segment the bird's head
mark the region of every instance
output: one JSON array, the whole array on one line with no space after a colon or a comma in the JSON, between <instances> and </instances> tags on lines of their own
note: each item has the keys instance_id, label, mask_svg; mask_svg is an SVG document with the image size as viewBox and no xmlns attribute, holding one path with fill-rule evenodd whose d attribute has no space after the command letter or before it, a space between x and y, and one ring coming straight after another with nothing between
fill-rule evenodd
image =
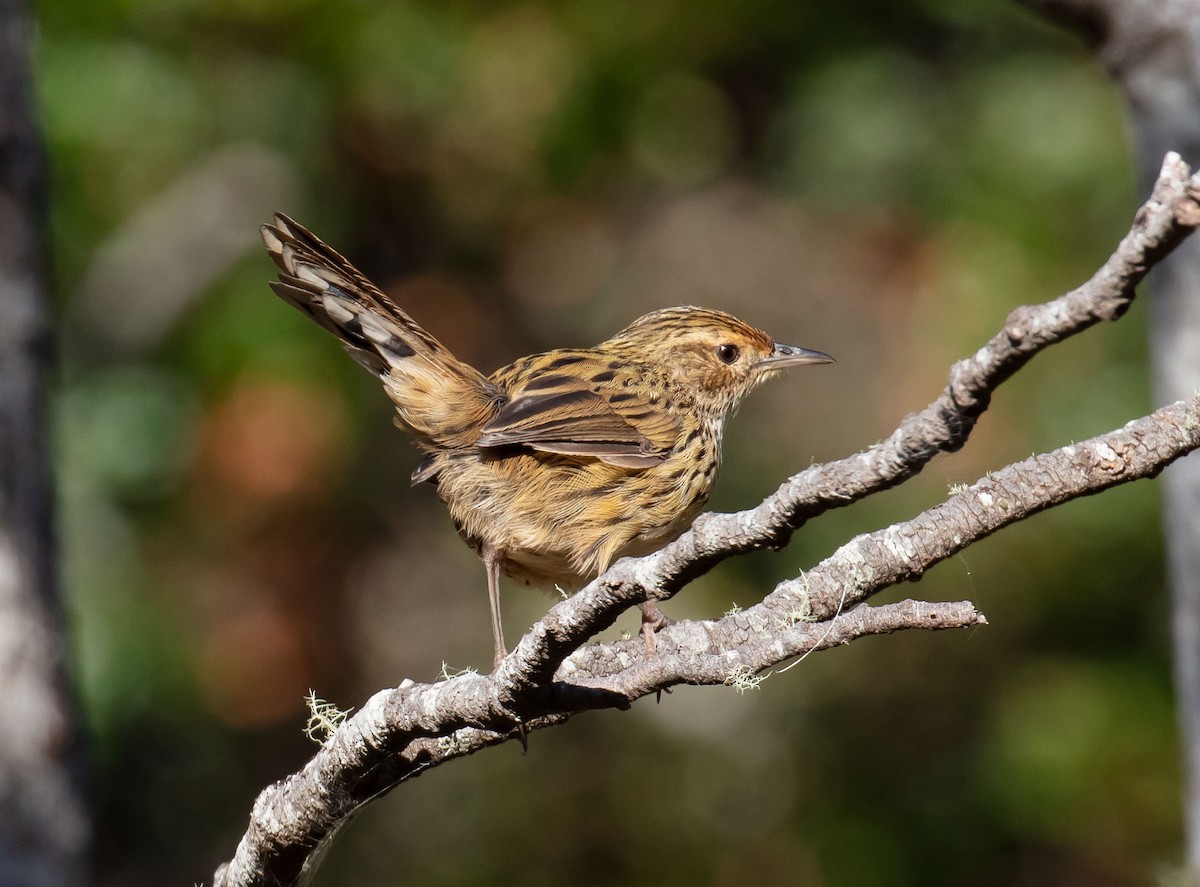
<instances>
[{"instance_id":1,"label":"bird's head","mask_svg":"<svg viewBox=\"0 0 1200 887\"><path fill-rule=\"evenodd\" d=\"M777 343L766 333L725 312L703 308L686 306L659 310L640 317L614 337L612 341L628 347L661 367L695 395L698 404L722 415L731 411L745 395L779 371L792 366L832 363L835 359L823 352Z\"/></svg>"}]
</instances>

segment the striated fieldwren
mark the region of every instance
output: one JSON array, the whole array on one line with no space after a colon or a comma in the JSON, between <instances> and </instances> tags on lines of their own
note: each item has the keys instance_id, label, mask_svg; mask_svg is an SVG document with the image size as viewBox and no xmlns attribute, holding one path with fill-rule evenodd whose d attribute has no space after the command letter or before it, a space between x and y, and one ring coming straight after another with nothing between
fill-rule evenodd
<instances>
[{"instance_id":1,"label":"striated fieldwren","mask_svg":"<svg viewBox=\"0 0 1200 887\"><path fill-rule=\"evenodd\" d=\"M499 573L533 584L576 590L621 557L648 554L687 530L707 499L719 464L724 421L744 396L777 371L792 366L834 362L826 353L776 343L765 333L722 311L693 307L667 308L643 316L609 339L591 348L556 350L524 357L488 376L458 360L343 257L289 217L280 214L261 230L268 252L281 271L273 292L339 337L352 358L380 378L397 411L397 424L409 432L424 455L411 480L434 484L461 535L486 565L496 665L506 656L499 603ZM643 606L645 636L663 619L655 606Z\"/></svg>"}]
</instances>

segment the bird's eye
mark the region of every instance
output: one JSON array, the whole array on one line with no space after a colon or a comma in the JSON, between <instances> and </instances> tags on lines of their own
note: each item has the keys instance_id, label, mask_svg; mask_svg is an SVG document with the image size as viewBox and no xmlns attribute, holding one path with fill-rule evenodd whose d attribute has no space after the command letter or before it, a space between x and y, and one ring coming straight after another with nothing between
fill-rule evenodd
<instances>
[{"instance_id":1,"label":"bird's eye","mask_svg":"<svg viewBox=\"0 0 1200 887\"><path fill-rule=\"evenodd\" d=\"M724 343L717 346L716 350L716 354L719 360L727 365L731 365L736 362L740 354L739 348L734 344Z\"/></svg>"}]
</instances>

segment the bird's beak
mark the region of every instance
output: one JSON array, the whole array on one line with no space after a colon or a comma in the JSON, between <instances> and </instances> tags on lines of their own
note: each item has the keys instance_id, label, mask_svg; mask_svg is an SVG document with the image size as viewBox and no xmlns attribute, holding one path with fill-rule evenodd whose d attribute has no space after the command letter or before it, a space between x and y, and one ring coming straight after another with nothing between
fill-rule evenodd
<instances>
[{"instance_id":1,"label":"bird's beak","mask_svg":"<svg viewBox=\"0 0 1200 887\"><path fill-rule=\"evenodd\" d=\"M783 344L776 344L771 355L759 361L759 367L768 370L776 370L793 366L836 363L835 359L829 354L819 351Z\"/></svg>"}]
</instances>

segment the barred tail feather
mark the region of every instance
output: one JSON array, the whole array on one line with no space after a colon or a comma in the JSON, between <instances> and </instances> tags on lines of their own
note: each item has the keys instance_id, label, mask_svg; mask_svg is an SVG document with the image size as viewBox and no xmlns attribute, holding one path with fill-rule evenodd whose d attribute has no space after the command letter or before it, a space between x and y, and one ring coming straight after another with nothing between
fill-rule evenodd
<instances>
[{"instance_id":1,"label":"barred tail feather","mask_svg":"<svg viewBox=\"0 0 1200 887\"><path fill-rule=\"evenodd\" d=\"M461 361L396 305L346 259L299 224L282 214L276 214L274 224L261 226L262 235L269 254L280 270L279 279L269 284L276 294L339 338L353 359L380 377L404 427L435 446L452 448L474 444L471 438L497 408L501 392L478 371Z\"/></svg>"}]
</instances>

